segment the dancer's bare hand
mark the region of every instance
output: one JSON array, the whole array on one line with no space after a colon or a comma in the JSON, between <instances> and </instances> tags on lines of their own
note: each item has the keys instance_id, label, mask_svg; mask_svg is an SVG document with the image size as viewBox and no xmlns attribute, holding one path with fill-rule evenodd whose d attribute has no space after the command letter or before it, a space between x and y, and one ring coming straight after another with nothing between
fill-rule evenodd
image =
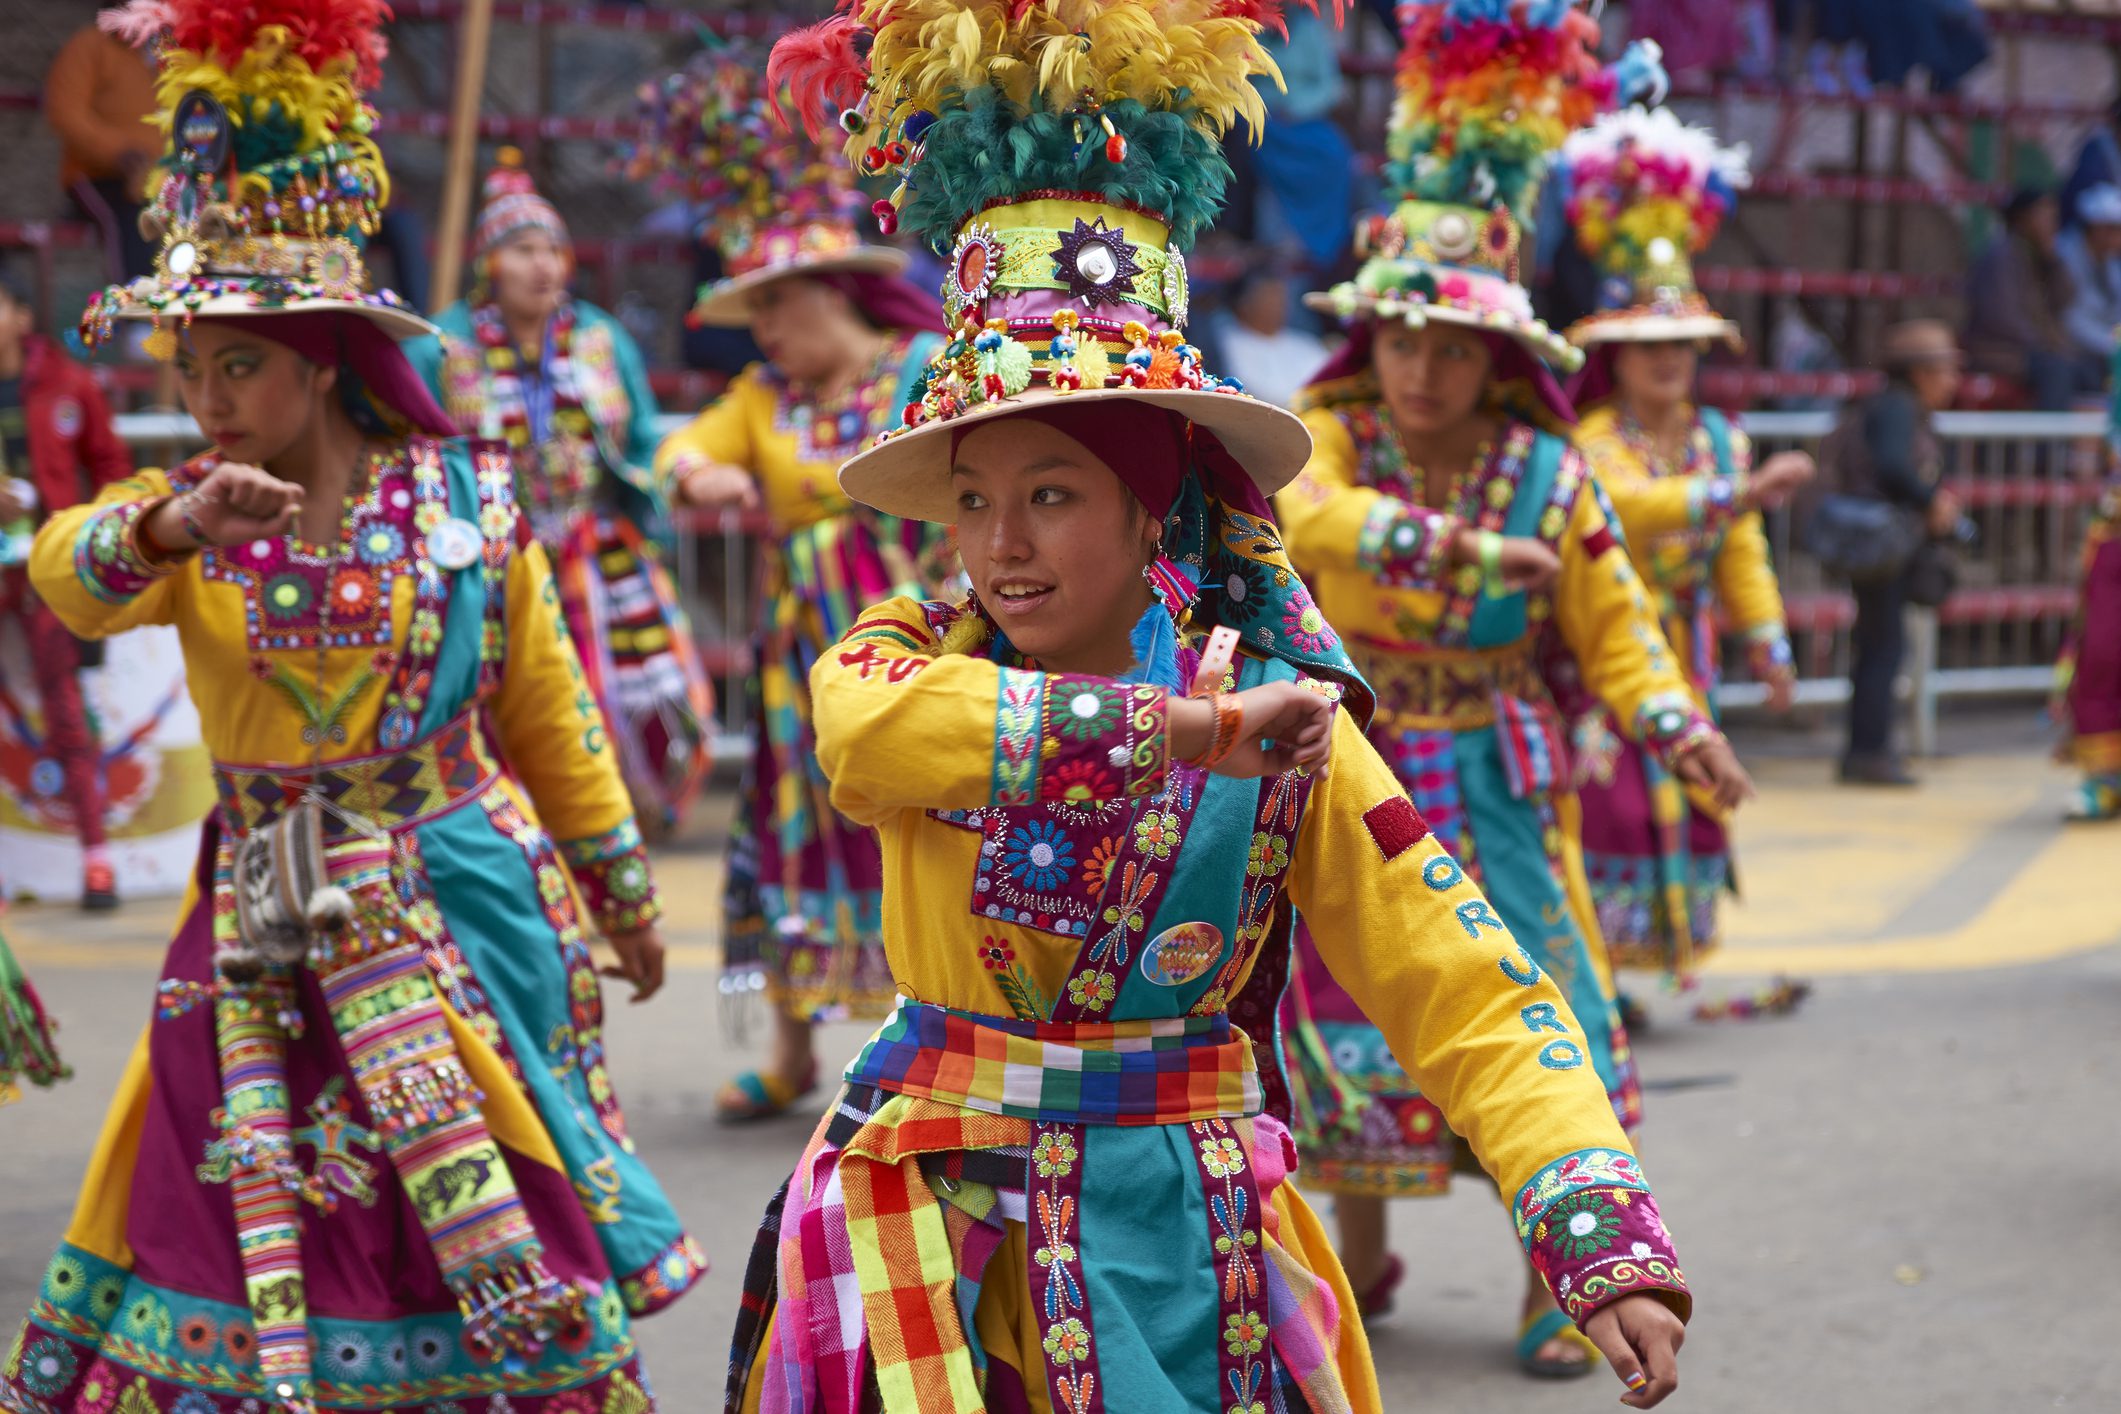
<instances>
[{"instance_id":1,"label":"dancer's bare hand","mask_svg":"<svg viewBox=\"0 0 2121 1414\"><path fill-rule=\"evenodd\" d=\"M164 503L152 512L146 529L155 544L172 547L193 544L195 538L184 522L183 509L189 507L190 521L208 545L229 546L292 532L299 520L305 489L254 466L232 462L219 463L192 491Z\"/></svg>"},{"instance_id":2,"label":"dancer's bare hand","mask_svg":"<svg viewBox=\"0 0 2121 1414\"><path fill-rule=\"evenodd\" d=\"M752 510L759 505L758 487L754 478L741 468L689 453L678 456L672 466L672 479L681 501L693 507L711 510L733 509Z\"/></svg>"},{"instance_id":3,"label":"dancer's bare hand","mask_svg":"<svg viewBox=\"0 0 2121 1414\"><path fill-rule=\"evenodd\" d=\"M1785 714L1794 707L1796 678L1792 670L1772 673L1766 680L1767 697L1766 702L1770 710L1778 714Z\"/></svg>"},{"instance_id":4,"label":"dancer's bare hand","mask_svg":"<svg viewBox=\"0 0 2121 1414\"><path fill-rule=\"evenodd\" d=\"M606 938L618 956L618 965L601 968L601 975L630 982L635 990L632 1002L636 1004L648 1000L662 988L664 982L666 950L657 930L652 924L638 928L607 933Z\"/></svg>"},{"instance_id":5,"label":"dancer's bare hand","mask_svg":"<svg viewBox=\"0 0 2121 1414\"><path fill-rule=\"evenodd\" d=\"M1638 1293L1624 1296L1595 1312L1584 1325L1584 1332L1624 1384L1640 1383L1621 1398L1623 1404L1636 1409L1652 1409L1678 1388L1677 1356L1685 1338L1685 1326L1671 1309L1653 1295Z\"/></svg>"},{"instance_id":6,"label":"dancer's bare hand","mask_svg":"<svg viewBox=\"0 0 2121 1414\"><path fill-rule=\"evenodd\" d=\"M1755 789L1749 775L1738 761L1727 740L1717 736L1688 752L1675 764L1674 771L1686 783L1708 792L1722 809L1731 810L1755 795Z\"/></svg>"},{"instance_id":7,"label":"dancer's bare hand","mask_svg":"<svg viewBox=\"0 0 2121 1414\"><path fill-rule=\"evenodd\" d=\"M1532 537L1506 536L1501 539L1498 561L1502 589L1509 592L1544 590L1559 576L1562 563L1557 553L1541 540ZM1461 529L1453 545L1454 559L1463 564L1479 564L1480 531L1472 529Z\"/></svg>"},{"instance_id":8,"label":"dancer's bare hand","mask_svg":"<svg viewBox=\"0 0 2121 1414\"><path fill-rule=\"evenodd\" d=\"M1243 713L1235 747L1210 769L1213 773L1238 778L1255 778L1282 773L1297 767L1317 769L1330 758L1335 703L1293 682L1272 682L1233 694ZM1190 761L1204 754L1213 742L1216 716L1207 698L1172 698L1168 707L1172 757ZM1262 749L1261 739L1270 739L1274 746Z\"/></svg>"},{"instance_id":9,"label":"dancer's bare hand","mask_svg":"<svg viewBox=\"0 0 2121 1414\"><path fill-rule=\"evenodd\" d=\"M1814 477L1817 469L1814 460L1809 454L1799 451L1784 451L1770 457L1752 473L1747 485L1746 500L1752 508L1764 510L1776 509L1786 503L1794 493Z\"/></svg>"}]
</instances>

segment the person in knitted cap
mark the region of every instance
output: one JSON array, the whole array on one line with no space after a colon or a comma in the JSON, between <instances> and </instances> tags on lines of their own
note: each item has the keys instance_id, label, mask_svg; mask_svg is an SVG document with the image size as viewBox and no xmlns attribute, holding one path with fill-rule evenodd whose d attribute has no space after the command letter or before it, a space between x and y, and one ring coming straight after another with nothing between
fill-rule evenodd
<instances>
[{"instance_id":1,"label":"person in knitted cap","mask_svg":"<svg viewBox=\"0 0 2121 1414\"><path fill-rule=\"evenodd\" d=\"M161 973L158 1008L125 1069L74 1215L0 1378L0 1407L78 1414L124 1409L239 1414L414 1410L462 1401L534 1414L653 1408L630 1323L682 1296L706 1266L633 1142L609 1077L591 928L603 933L640 998L661 985L660 905L627 794L553 597L551 568L516 503L506 448L461 441L398 345L432 328L367 279L363 248L390 193L367 102L385 48L375 0L136 0L105 20L157 55L165 155L151 218L157 272L91 300L82 333L100 345L121 321L146 321L211 449L173 468L142 471L46 522L30 551L34 587L72 632L100 638L146 623L175 626L219 798ZM24 1019L0 975L0 1029Z\"/></svg>"},{"instance_id":2,"label":"person in knitted cap","mask_svg":"<svg viewBox=\"0 0 2121 1414\"><path fill-rule=\"evenodd\" d=\"M1260 123L1261 32L1278 8L1213 0L859 0L776 54L793 87L840 105L855 159L880 151L892 193L879 209L947 255L944 296L954 333L918 379L900 422L839 470L846 494L891 515L954 525L971 592L951 602L896 599L872 609L810 671L817 753L835 806L881 836L885 946L901 1002L859 1057L761 1231L735 1341L729 1409L920 1410L1379 1411L1384 1407L1350 1290L1315 1215L1296 1192L1272 1010L1288 973L1291 907L1309 918L1320 950L1502 1185L1531 1255L1646 1408L1670 1392L1689 1296L1668 1238L1560 989L1435 837L1363 732L1373 695L1282 549L1267 500L1303 466L1310 444L1301 421L1217 376L1187 339L1186 249L1217 212L1228 171L1217 140L1234 122Z\"/></svg>"},{"instance_id":3,"label":"person in knitted cap","mask_svg":"<svg viewBox=\"0 0 2121 1414\"><path fill-rule=\"evenodd\" d=\"M1710 132L1682 124L1669 110L1630 108L1602 118L1563 145L1568 218L1577 243L1601 273L1602 308L1567 331L1588 358L1572 392L1583 414L1574 439L1628 534L1628 551L1704 714L1721 677L1719 620L1744 641L1749 672L1778 712L1790 707L1795 673L1761 512L1783 504L1814 475L1809 453L1783 452L1754 467L1749 440L1722 413L1694 402L1695 366L1709 341L1737 341L1737 327L1713 312L1694 284L1691 260L1709 243L1746 179L1744 148L1721 148ZM1718 898L1732 886L1725 813L1703 790L1684 786L1601 705L1590 702L1574 729L1585 867L1607 946L1615 966L1657 969L1679 988L1692 987L1699 962L1718 942ZM1801 994L1797 984L1781 983L1754 998L1704 1005L1720 1015L1789 1009Z\"/></svg>"},{"instance_id":4,"label":"person in knitted cap","mask_svg":"<svg viewBox=\"0 0 2121 1414\"><path fill-rule=\"evenodd\" d=\"M1575 351L1533 314L1518 271L1540 185L1563 137L1658 76L1653 55L1634 48L1611 70L1596 59L1597 23L1568 3L1419 0L1401 7L1403 56L1388 143L1391 210L1358 223L1364 263L1353 280L1311 301L1347 321L1350 339L1298 402L1316 446L1304 471L1276 500L1292 560L1317 584L1321 609L1346 635L1381 704L1369 736L1433 830L1483 888L1540 973L1558 979L1582 1034L1573 1044L1624 1127L1638 1120L1640 1091L1572 834L1573 800L1553 676L1570 672L1674 770L1732 804L1751 788L1722 737L1697 707L1581 459L1565 441L1572 410L1548 365L1573 367ZM1334 1195L1343 1258L1366 1312L1387 1310L1403 1269L1386 1244L1386 1199L1443 1194L1462 1155L1460 1131L1372 1018L1383 1014L1347 989L1319 918L1307 917L1286 1009L1306 1184ZM1572 1327L1574 1297L1557 1307L1540 1278L1535 1244L1517 1345L1521 1366L1538 1376L1582 1376L1599 1352Z\"/></svg>"},{"instance_id":5,"label":"person in knitted cap","mask_svg":"<svg viewBox=\"0 0 2121 1414\"><path fill-rule=\"evenodd\" d=\"M487 181L474 235L472 293L437 316L441 338L417 342L410 351L460 431L480 438L505 441L512 453L518 499L552 563L563 613L643 824L658 838L672 831L706 779L713 695L664 557L670 527L665 499L650 472L658 411L641 353L629 332L608 313L570 294L574 247L561 215L535 188L516 151L504 148Z\"/></svg>"},{"instance_id":6,"label":"person in knitted cap","mask_svg":"<svg viewBox=\"0 0 2121 1414\"><path fill-rule=\"evenodd\" d=\"M741 1122L776 1115L817 1084L813 1029L820 1019L884 1016L895 999L881 940L882 863L874 834L832 810L816 760L807 669L876 600L935 591L956 573L956 557L942 529L879 515L845 496L834 477L840 463L897 420L912 380L942 342L936 304L902 279L904 252L862 241L854 222L862 203L846 164L778 121L766 78L765 52L717 43L641 94L649 136L633 153L629 170L701 211L703 237L718 248L726 277L702 289L689 318L706 326L749 327L766 359L741 371L722 396L660 446L655 469L674 500L711 512L762 512L770 527L754 643L757 679L749 694L753 747L740 792L724 898L724 1009L741 1033L750 996L763 989L775 1026L764 1065L741 1073L715 1100L719 1119Z\"/></svg>"}]
</instances>

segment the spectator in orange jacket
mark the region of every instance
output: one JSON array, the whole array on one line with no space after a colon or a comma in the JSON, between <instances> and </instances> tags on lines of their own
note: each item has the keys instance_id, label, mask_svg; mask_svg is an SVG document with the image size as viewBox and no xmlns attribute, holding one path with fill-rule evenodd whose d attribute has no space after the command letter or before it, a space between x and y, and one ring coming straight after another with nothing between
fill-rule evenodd
<instances>
[{"instance_id":1,"label":"spectator in orange jacket","mask_svg":"<svg viewBox=\"0 0 2121 1414\"><path fill-rule=\"evenodd\" d=\"M61 180L73 204L102 234L110 280L127 280L150 273L151 252L138 227L146 176L164 148L160 130L146 120L157 113L153 70L145 55L92 24L79 29L58 53L47 73L44 101L45 118L62 142Z\"/></svg>"},{"instance_id":2,"label":"spectator in orange jacket","mask_svg":"<svg viewBox=\"0 0 2121 1414\"><path fill-rule=\"evenodd\" d=\"M0 270L0 529L24 521L37 523L57 511L93 498L103 487L132 474L130 454L116 434L107 401L88 368L68 357L57 343L35 332L33 308L25 288ZM107 845L98 744L88 721L78 675L82 663L80 645L32 590L24 565L11 563L0 545L0 623L17 622L27 640L31 669L41 708L47 757L59 768L66 796L71 801L84 857L83 906L104 910L117 904L115 877Z\"/></svg>"}]
</instances>

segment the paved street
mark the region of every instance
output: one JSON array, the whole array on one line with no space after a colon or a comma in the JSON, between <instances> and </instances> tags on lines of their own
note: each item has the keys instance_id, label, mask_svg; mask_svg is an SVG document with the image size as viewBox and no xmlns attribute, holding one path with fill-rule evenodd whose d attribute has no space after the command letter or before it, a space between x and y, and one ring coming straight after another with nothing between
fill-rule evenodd
<instances>
[{"instance_id":1,"label":"paved street","mask_svg":"<svg viewBox=\"0 0 2121 1414\"><path fill-rule=\"evenodd\" d=\"M1636 1046L1649 1086L1643 1148L1700 1300L1675 1408L1712 1413L2121 1410L2114 1274L2121 1269L2121 946L2121 827L2066 829L2057 821L2067 781L2020 722L1933 766L1920 793L1853 793L1834 789L1808 743L1769 737L1750 750L1764 794L1740 827L1745 895L1711 991L1783 970L1815 979L1816 993L1796 1018L1703 1026L1687 1019L1690 1002L1646 992L1656 1023ZM665 860L676 971L666 994L644 1009L615 1008L612 1065L638 1139L717 1264L696 1296L643 1328L643 1343L666 1408L686 1414L718 1407L725 1346L753 1221L810 1128L812 1114L737 1132L710 1122L709 1095L744 1060L715 1004L714 909L719 872L712 848L694 844ZM145 1018L171 904L137 903L109 920L26 906L8 916L8 935L59 1017L77 1080L0 1112L0 1318L10 1325L29 1300L70 1208L105 1098ZM1610 1408L1619 1391L1610 1380L1547 1388L1521 1380L1507 1360L1521 1266L1495 1198L1464 1184L1450 1199L1398 1208L1393 1241L1411 1269L1399 1309L1373 1330L1389 1407L1453 1414ZM852 1053L862 1033L844 1025L828 1035L833 1059Z\"/></svg>"}]
</instances>

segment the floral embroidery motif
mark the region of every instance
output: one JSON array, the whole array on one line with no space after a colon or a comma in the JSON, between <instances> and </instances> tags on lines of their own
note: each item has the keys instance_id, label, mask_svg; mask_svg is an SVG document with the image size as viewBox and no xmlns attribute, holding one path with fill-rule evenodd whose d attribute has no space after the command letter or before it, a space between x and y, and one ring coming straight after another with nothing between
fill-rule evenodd
<instances>
[{"instance_id":1,"label":"floral embroidery motif","mask_svg":"<svg viewBox=\"0 0 2121 1414\"><path fill-rule=\"evenodd\" d=\"M645 846L636 822L630 818L604 835L564 842L560 848L599 930L606 934L643 928L661 916L663 907L657 895Z\"/></svg>"},{"instance_id":2,"label":"floral embroidery motif","mask_svg":"<svg viewBox=\"0 0 2121 1414\"><path fill-rule=\"evenodd\" d=\"M1339 639L1305 589L1299 585L1290 591L1288 605L1284 612L1283 631L1288 640L1304 652L1316 655L1327 654L1339 646Z\"/></svg>"},{"instance_id":3,"label":"floral embroidery motif","mask_svg":"<svg viewBox=\"0 0 2121 1414\"><path fill-rule=\"evenodd\" d=\"M1042 1178L1069 1177L1079 1156L1074 1137L1064 1130L1055 1129L1041 1133L1031 1152L1031 1161L1036 1172Z\"/></svg>"},{"instance_id":4,"label":"floral embroidery motif","mask_svg":"<svg viewBox=\"0 0 2121 1414\"><path fill-rule=\"evenodd\" d=\"M630 1152L632 1145L607 1072L601 1034L603 1021L600 982L553 843L542 828L529 822L504 791L492 791L481 802L494 828L511 839L523 852L532 868L547 921L559 942L561 958L568 978L572 1024L553 1040L562 1044L558 1059L563 1079L578 1073L600 1126L620 1147Z\"/></svg>"},{"instance_id":5,"label":"floral embroidery motif","mask_svg":"<svg viewBox=\"0 0 2121 1414\"><path fill-rule=\"evenodd\" d=\"M238 585L244 593L248 644L257 653L316 649L320 637L327 648L392 646L391 589L397 579L418 572L412 533L417 481L412 472L412 456L402 452L370 461L367 493L344 511L338 545L314 545L287 534L241 545L210 547L199 554L205 579ZM187 484L195 484L219 464L218 456L210 452L181 468ZM384 547L397 550L387 558L376 552ZM424 455L436 456L430 443Z\"/></svg>"},{"instance_id":6,"label":"floral embroidery motif","mask_svg":"<svg viewBox=\"0 0 2121 1414\"><path fill-rule=\"evenodd\" d=\"M1048 1018L1050 1008L1037 984L1028 971L1017 961L1015 949L1007 943L986 935L978 951L984 968L994 975L994 981L1013 1015L1019 1020L1042 1021Z\"/></svg>"},{"instance_id":7,"label":"floral embroidery motif","mask_svg":"<svg viewBox=\"0 0 2121 1414\"><path fill-rule=\"evenodd\" d=\"M767 366L762 373L767 384L775 389L773 430L795 435L797 460L804 463L825 462L838 465L868 445L878 433L898 423L901 409L895 397L913 344L923 337L918 333L904 333L885 343L873 365L845 391L829 401L819 399L813 389L792 383Z\"/></svg>"},{"instance_id":8,"label":"floral embroidery motif","mask_svg":"<svg viewBox=\"0 0 2121 1414\"><path fill-rule=\"evenodd\" d=\"M1658 755L1668 768L1697 743L1719 735L1715 725L1701 714L1691 696L1681 691L1652 695L1638 707L1635 718L1635 734L1644 746Z\"/></svg>"},{"instance_id":9,"label":"floral embroidery motif","mask_svg":"<svg viewBox=\"0 0 2121 1414\"><path fill-rule=\"evenodd\" d=\"M1161 860L1168 860L1181 842L1182 833L1177 814L1152 808L1144 812L1134 825L1134 842L1136 850L1142 854Z\"/></svg>"},{"instance_id":10,"label":"floral embroidery motif","mask_svg":"<svg viewBox=\"0 0 2121 1414\"><path fill-rule=\"evenodd\" d=\"M1086 1278L1076 1227L1080 1205L1082 1136L1078 1125L1041 1123L1031 1149L1029 1196L1034 1216L1031 1284L1053 1408L1072 1414L1101 1414L1103 1407Z\"/></svg>"},{"instance_id":11,"label":"floral embroidery motif","mask_svg":"<svg viewBox=\"0 0 2121 1414\"><path fill-rule=\"evenodd\" d=\"M1615 1203L1628 1203L1625 1190L1618 1190L1611 1195L1599 1190L1589 1190L1569 1195L1549 1209L1541 1224L1559 1253L1574 1260L1579 1260L1610 1249L1621 1231Z\"/></svg>"},{"instance_id":12,"label":"floral embroidery motif","mask_svg":"<svg viewBox=\"0 0 2121 1414\"><path fill-rule=\"evenodd\" d=\"M1040 728L1043 716L1044 674L1003 667L997 696L994 756L992 770L992 798L997 807L1032 804L1039 765Z\"/></svg>"},{"instance_id":13,"label":"floral embroidery motif","mask_svg":"<svg viewBox=\"0 0 2121 1414\"><path fill-rule=\"evenodd\" d=\"M1268 1349L1268 1326L1259 1309L1264 1282L1261 1263L1265 1261L1259 1224L1260 1195L1235 1128L1227 1119L1192 1122L1198 1171L1210 1217L1209 1235L1223 1321L1218 1359L1222 1382L1233 1401L1226 1407L1235 1414L1249 1414L1270 1376L1272 1356Z\"/></svg>"},{"instance_id":14,"label":"floral embroidery motif","mask_svg":"<svg viewBox=\"0 0 2121 1414\"><path fill-rule=\"evenodd\" d=\"M89 593L105 603L122 604L133 600L155 580L173 573L178 563L149 561L142 552L137 538L140 523L157 502L142 499L115 503L90 514L76 537L74 560L77 579Z\"/></svg>"},{"instance_id":15,"label":"floral embroidery motif","mask_svg":"<svg viewBox=\"0 0 2121 1414\"><path fill-rule=\"evenodd\" d=\"M1289 864L1288 840L1295 838L1315 778L1291 771L1275 777L1262 787L1254 832L1255 856L1248 860L1246 879L1238 902L1238 932L1214 982L1192 1006L1192 1015L1206 1015L1223 1010L1230 1002L1237 984L1273 925L1276 901ZM1274 847L1276 839L1283 842L1280 849Z\"/></svg>"},{"instance_id":16,"label":"floral embroidery motif","mask_svg":"<svg viewBox=\"0 0 2121 1414\"><path fill-rule=\"evenodd\" d=\"M1003 858L1004 867L1012 879L1025 889L1038 893L1050 893L1065 881L1076 861L1075 846L1061 826L1050 819L1032 819L1011 830Z\"/></svg>"},{"instance_id":17,"label":"floral embroidery motif","mask_svg":"<svg viewBox=\"0 0 2121 1414\"><path fill-rule=\"evenodd\" d=\"M1089 1013L1102 1013L1117 995L1117 980L1110 971L1095 970L1077 974L1069 980L1067 987L1068 1000Z\"/></svg>"}]
</instances>

